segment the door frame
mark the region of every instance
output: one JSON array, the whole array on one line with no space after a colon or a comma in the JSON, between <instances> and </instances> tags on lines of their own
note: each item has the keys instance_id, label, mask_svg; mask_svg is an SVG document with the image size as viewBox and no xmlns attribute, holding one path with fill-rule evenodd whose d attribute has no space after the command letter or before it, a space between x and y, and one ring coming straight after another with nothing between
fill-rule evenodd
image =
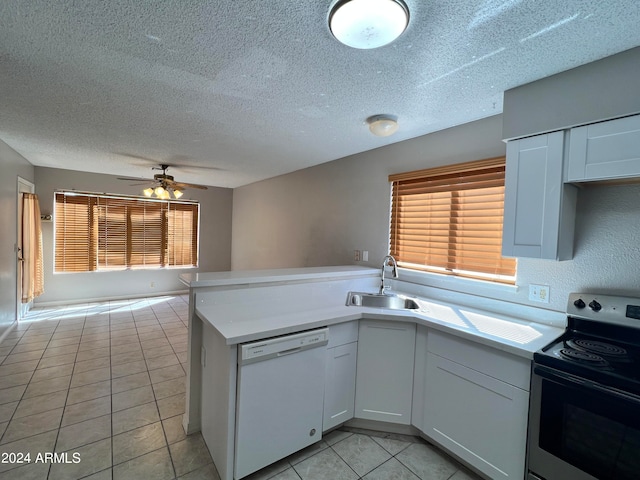
<instances>
[{"instance_id":1,"label":"door frame","mask_svg":"<svg viewBox=\"0 0 640 480\"><path fill-rule=\"evenodd\" d=\"M16 320L20 321L32 306L32 302L25 304L22 303L22 264L21 260L22 240L22 206L23 204L22 193L35 193L35 184L19 176L18 175L17 180L16 223L16 241L15 245L16 261Z\"/></svg>"}]
</instances>

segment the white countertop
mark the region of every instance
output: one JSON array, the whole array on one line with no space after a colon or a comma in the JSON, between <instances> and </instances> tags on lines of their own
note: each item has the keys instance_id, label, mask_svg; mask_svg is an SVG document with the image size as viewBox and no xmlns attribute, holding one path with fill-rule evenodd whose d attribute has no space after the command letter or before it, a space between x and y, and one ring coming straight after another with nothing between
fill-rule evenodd
<instances>
[{"instance_id":1,"label":"white countertop","mask_svg":"<svg viewBox=\"0 0 640 480\"><path fill-rule=\"evenodd\" d=\"M379 275L380 270L361 266L329 266L327 267L293 268L262 270L245 270L217 272L191 273L180 274L179 280L189 287L205 287L235 285L243 285L274 282L310 281L334 278L342 278Z\"/></svg>"},{"instance_id":2,"label":"white countertop","mask_svg":"<svg viewBox=\"0 0 640 480\"><path fill-rule=\"evenodd\" d=\"M233 345L359 319L381 319L411 322L457 336L526 358L532 358L534 352L552 342L564 332L564 328L537 323L517 318L429 300L412 296L420 305L420 310L393 310L334 305L324 308L306 308L302 305L289 304L271 305L257 304L244 306L205 303L196 305L196 314L204 321L212 325L225 340L227 345Z\"/></svg>"}]
</instances>

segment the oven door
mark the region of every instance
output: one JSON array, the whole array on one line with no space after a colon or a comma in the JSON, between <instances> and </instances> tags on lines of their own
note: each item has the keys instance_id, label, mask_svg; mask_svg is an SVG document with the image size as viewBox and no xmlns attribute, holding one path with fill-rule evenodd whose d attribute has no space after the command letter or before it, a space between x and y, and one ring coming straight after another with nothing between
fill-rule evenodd
<instances>
[{"instance_id":1,"label":"oven door","mask_svg":"<svg viewBox=\"0 0 640 480\"><path fill-rule=\"evenodd\" d=\"M528 466L530 473L547 480L614 480L638 480L640 470L640 398L607 387L545 366L535 365L532 380L528 450Z\"/></svg>"}]
</instances>

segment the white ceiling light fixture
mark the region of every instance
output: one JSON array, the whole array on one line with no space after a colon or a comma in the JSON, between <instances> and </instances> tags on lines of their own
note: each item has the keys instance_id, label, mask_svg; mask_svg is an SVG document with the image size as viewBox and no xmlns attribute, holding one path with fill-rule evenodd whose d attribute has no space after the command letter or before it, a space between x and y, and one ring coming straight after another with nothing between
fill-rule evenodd
<instances>
[{"instance_id":1,"label":"white ceiling light fixture","mask_svg":"<svg viewBox=\"0 0 640 480\"><path fill-rule=\"evenodd\" d=\"M409 10L402 0L340 0L334 6L329 17L329 24L331 31L335 38L345 45L359 49L373 49L389 44L399 37L405 31L409 21Z\"/></svg>"},{"instance_id":2,"label":"white ceiling light fixture","mask_svg":"<svg viewBox=\"0 0 640 480\"><path fill-rule=\"evenodd\" d=\"M393 134L398 130L398 126L397 117L389 115L376 115L369 117L366 121L372 134L380 137L384 137L389 136Z\"/></svg>"}]
</instances>

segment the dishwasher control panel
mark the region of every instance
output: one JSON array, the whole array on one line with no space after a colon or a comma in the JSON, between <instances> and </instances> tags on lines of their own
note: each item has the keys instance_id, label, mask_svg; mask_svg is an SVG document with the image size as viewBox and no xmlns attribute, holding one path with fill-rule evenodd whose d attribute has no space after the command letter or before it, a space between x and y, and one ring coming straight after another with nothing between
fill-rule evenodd
<instances>
[{"instance_id":1,"label":"dishwasher control panel","mask_svg":"<svg viewBox=\"0 0 640 480\"><path fill-rule=\"evenodd\" d=\"M239 353L239 363L244 364L251 363L281 356L293 354L306 349L322 346L328 344L328 328L321 329L273 338L241 345Z\"/></svg>"}]
</instances>

